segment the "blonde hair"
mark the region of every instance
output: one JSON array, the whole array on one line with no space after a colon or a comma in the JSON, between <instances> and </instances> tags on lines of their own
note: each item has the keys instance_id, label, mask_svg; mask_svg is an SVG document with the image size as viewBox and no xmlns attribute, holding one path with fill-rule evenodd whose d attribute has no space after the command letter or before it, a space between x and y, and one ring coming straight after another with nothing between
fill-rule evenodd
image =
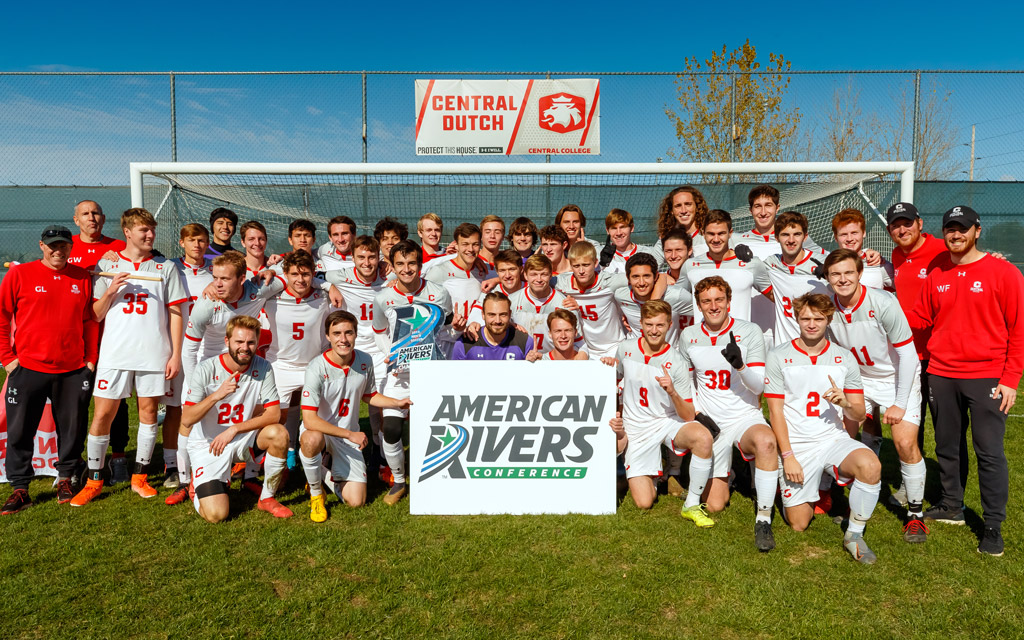
<instances>
[{"instance_id":1,"label":"blonde hair","mask_svg":"<svg viewBox=\"0 0 1024 640\"><path fill-rule=\"evenodd\" d=\"M578 241L570 247L567 256L570 262L582 259L587 259L596 260L597 256L596 250L592 244L586 241Z\"/></svg>"}]
</instances>

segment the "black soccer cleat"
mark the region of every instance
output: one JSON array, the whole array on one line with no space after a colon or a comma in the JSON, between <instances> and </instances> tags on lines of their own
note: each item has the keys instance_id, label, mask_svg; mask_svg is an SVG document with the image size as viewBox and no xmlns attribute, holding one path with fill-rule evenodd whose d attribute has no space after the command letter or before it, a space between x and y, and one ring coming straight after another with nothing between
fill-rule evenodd
<instances>
[{"instance_id":1,"label":"black soccer cleat","mask_svg":"<svg viewBox=\"0 0 1024 640\"><path fill-rule=\"evenodd\" d=\"M755 545L760 552L769 552L775 548L775 542L771 522L755 521Z\"/></svg>"},{"instance_id":2,"label":"black soccer cleat","mask_svg":"<svg viewBox=\"0 0 1024 640\"><path fill-rule=\"evenodd\" d=\"M986 526L981 540L977 549L979 553L990 555L996 557L1003 556L1004 546L1000 528Z\"/></svg>"},{"instance_id":3,"label":"black soccer cleat","mask_svg":"<svg viewBox=\"0 0 1024 640\"><path fill-rule=\"evenodd\" d=\"M910 516L907 521L903 531L903 535L905 542L912 543L925 543L930 532L928 528L924 523L922 518L917 516Z\"/></svg>"}]
</instances>

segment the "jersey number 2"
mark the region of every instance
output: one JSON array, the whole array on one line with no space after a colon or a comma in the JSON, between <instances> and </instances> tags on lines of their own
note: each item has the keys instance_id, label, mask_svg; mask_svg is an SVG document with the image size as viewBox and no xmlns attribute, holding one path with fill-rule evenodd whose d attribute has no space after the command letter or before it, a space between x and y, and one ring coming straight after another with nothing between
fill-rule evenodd
<instances>
[{"instance_id":1,"label":"jersey number 2","mask_svg":"<svg viewBox=\"0 0 1024 640\"><path fill-rule=\"evenodd\" d=\"M808 395L808 402L806 406L806 415L809 417L820 417L820 410L817 408L820 402L820 395L816 392L810 392Z\"/></svg>"}]
</instances>

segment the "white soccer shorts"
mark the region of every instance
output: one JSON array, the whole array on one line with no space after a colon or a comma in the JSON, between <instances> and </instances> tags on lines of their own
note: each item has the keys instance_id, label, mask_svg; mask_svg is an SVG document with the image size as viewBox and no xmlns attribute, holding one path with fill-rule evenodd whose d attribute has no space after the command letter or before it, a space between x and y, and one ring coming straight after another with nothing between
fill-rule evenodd
<instances>
[{"instance_id":1,"label":"white soccer shorts","mask_svg":"<svg viewBox=\"0 0 1024 640\"><path fill-rule=\"evenodd\" d=\"M715 420L721 430L713 445L713 462L711 478L727 478L731 469L732 459L732 448L734 444L744 460L749 461L754 459L754 452L744 452L739 444L744 434L754 425L767 423L762 413L751 408L740 417L727 421Z\"/></svg>"},{"instance_id":2,"label":"white soccer shorts","mask_svg":"<svg viewBox=\"0 0 1024 640\"><path fill-rule=\"evenodd\" d=\"M333 482L354 482L367 483L366 467L363 452L352 442L344 438L324 434L325 447L331 455L331 477ZM300 425L300 439L307 430L304 425Z\"/></svg>"},{"instance_id":3,"label":"white soccer shorts","mask_svg":"<svg viewBox=\"0 0 1024 640\"><path fill-rule=\"evenodd\" d=\"M96 374L94 396L102 398L118 400L130 397L134 388L139 398L159 398L163 399L168 391L169 381L166 380L164 371L154 372L135 371L107 368L98 368Z\"/></svg>"},{"instance_id":4,"label":"white soccer shorts","mask_svg":"<svg viewBox=\"0 0 1024 640\"><path fill-rule=\"evenodd\" d=\"M682 421L671 419L653 421L642 429L627 429L628 444L624 453L624 461L627 478L642 476L662 476L662 464L661 445L667 446L676 456L684 456L689 450L676 448L674 440L678 432L685 425Z\"/></svg>"},{"instance_id":5,"label":"white soccer shorts","mask_svg":"<svg viewBox=\"0 0 1024 640\"><path fill-rule=\"evenodd\" d=\"M184 381L184 374L182 370L176 377L167 382L168 389L160 401L160 403L167 407L178 407L182 406L186 390L183 389Z\"/></svg>"},{"instance_id":6,"label":"white soccer shorts","mask_svg":"<svg viewBox=\"0 0 1024 640\"><path fill-rule=\"evenodd\" d=\"M272 367L274 374L274 381L279 394L280 406L282 410L287 409L290 405L290 401L293 393L297 390L301 390L304 384L305 372L305 368L298 368L287 365L280 365L276 363L272 363Z\"/></svg>"},{"instance_id":7,"label":"white soccer shorts","mask_svg":"<svg viewBox=\"0 0 1024 640\"><path fill-rule=\"evenodd\" d=\"M188 450L193 469L192 476L196 487L211 481L230 483L232 466L236 462L259 462L263 457L263 453L257 449L256 442L259 430L252 431L239 434L228 444L220 455L216 456L209 452L210 444L206 439L200 436L198 430L194 430L188 441Z\"/></svg>"},{"instance_id":8,"label":"white soccer shorts","mask_svg":"<svg viewBox=\"0 0 1024 640\"><path fill-rule=\"evenodd\" d=\"M391 374L387 375L383 391L383 395L397 399L405 399L410 397L409 380L408 372L398 376ZM397 417L405 419L409 416L408 409L403 409L385 408L383 411L383 417Z\"/></svg>"},{"instance_id":9,"label":"white soccer shorts","mask_svg":"<svg viewBox=\"0 0 1024 640\"><path fill-rule=\"evenodd\" d=\"M378 350L368 351L371 356L374 368L375 386L376 391L383 394L388 377L387 366L385 360L387 356Z\"/></svg>"},{"instance_id":10,"label":"white soccer shorts","mask_svg":"<svg viewBox=\"0 0 1024 640\"><path fill-rule=\"evenodd\" d=\"M887 409L894 404L896 391L895 377L884 379L874 379L863 376L864 395L867 414L876 417L880 424L884 419L884 414ZM916 425L921 426L921 407L922 395L920 377L920 364L918 364L914 373L907 407L903 419Z\"/></svg>"},{"instance_id":11,"label":"white soccer shorts","mask_svg":"<svg viewBox=\"0 0 1024 640\"><path fill-rule=\"evenodd\" d=\"M779 469L779 483L784 507L790 508L802 504L816 502L819 498L819 483L822 472L828 472L840 486L845 486L852 482L852 478L842 477L839 472L839 467L850 454L860 449L871 450L862 443L849 437L847 433L838 431L831 439L819 442L793 446L794 455L802 467L804 479L802 484L787 481L782 464Z\"/></svg>"}]
</instances>

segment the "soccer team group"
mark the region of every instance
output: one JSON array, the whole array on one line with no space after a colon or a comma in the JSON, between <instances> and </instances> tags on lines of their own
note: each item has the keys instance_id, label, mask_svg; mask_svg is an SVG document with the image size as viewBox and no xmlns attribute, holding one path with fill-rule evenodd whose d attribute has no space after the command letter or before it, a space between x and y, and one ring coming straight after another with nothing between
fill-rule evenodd
<instances>
[{"instance_id":1,"label":"soccer team group","mask_svg":"<svg viewBox=\"0 0 1024 640\"><path fill-rule=\"evenodd\" d=\"M48 398L58 431L58 502L82 508L100 496L105 484L126 481L143 499L158 496L147 475L158 438L158 406L165 405L162 434L167 505L190 501L202 518L215 523L228 517L231 478L258 496L258 508L283 519L294 513L274 497L287 473L301 467L308 485L311 520L327 520L327 491L351 507L367 499L367 462L390 486L382 501L393 506L408 492L403 427L411 409L408 363L396 361L398 330L411 307L438 309L443 317L432 337L444 358L471 360L598 360L617 369L620 408L611 421L632 500L642 509L652 507L663 479L670 494L685 497L681 516L704 528L729 504L734 446L751 467L756 507L754 542L761 552L775 548L771 515L778 494L786 523L800 531L818 514L830 512L834 485L851 485L844 548L861 563L877 560L863 537L881 490L881 423L890 425L903 484L892 497L906 508L904 539L915 544L927 540L926 519L962 525L968 420L978 458L985 527L978 551L1000 556L1009 478L1002 437L1024 363L1024 325L1019 324L1024 278L1012 264L977 248L981 220L970 207L953 207L943 217L942 240L924 232L915 206L898 202L887 211L888 230L896 245L891 261L864 246L867 228L862 211L844 208L831 219L837 250L827 253L810 238L804 214L779 211L779 190L761 184L748 193L753 229L739 233L726 210L710 209L699 190L686 185L669 191L659 206L655 247L634 244L632 214L615 208L605 218L606 243L589 240L583 211L569 204L542 230L526 217L507 224L497 215L458 225L445 246L441 218L431 212L418 219L415 242L402 222L384 217L367 236L345 215L329 220L329 242L317 247L315 223L299 218L288 226L289 253L268 256L266 227L223 208L212 211L209 228L193 223L180 228L181 257L171 259L154 252L157 222L145 208L128 209L119 220L124 240L106 237L100 204L83 200L73 211L78 236L61 226L47 227L40 240L41 260L13 266L0 285L0 354L7 376L7 472L13 491L2 508L8 515L29 507L34 435ZM930 401L943 496L926 512L922 425ZM137 395L139 423L134 467L128 479L126 400ZM368 404L373 444L359 428L360 401ZM684 489L680 462L690 454Z\"/></svg>"}]
</instances>

